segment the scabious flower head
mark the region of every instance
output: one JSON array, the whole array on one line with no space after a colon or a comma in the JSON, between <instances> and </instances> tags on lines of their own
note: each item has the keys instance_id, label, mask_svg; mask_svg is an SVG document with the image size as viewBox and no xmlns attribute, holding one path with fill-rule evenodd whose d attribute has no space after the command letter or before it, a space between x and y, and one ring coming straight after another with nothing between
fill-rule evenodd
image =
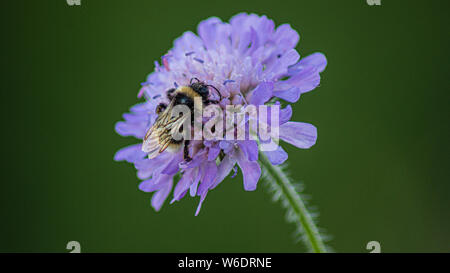
<instances>
[{"instance_id":1,"label":"scabious flower head","mask_svg":"<svg viewBox=\"0 0 450 273\"><path fill-rule=\"evenodd\" d=\"M155 111L159 103L168 103L166 93L168 89L188 84L193 77L217 88L223 97L219 104L223 109L228 105L252 104L257 106L267 104L280 105L279 99L285 101L288 105L279 111L279 138L299 148L308 148L315 144L317 135L316 128L310 124L290 121L292 114L292 109L289 103L294 103L299 99L301 94L312 90L319 85L321 72L326 68L326 60L323 54L316 53L301 59L299 54L295 49L299 39L299 34L287 24L281 25L276 28L274 22L265 16L242 13L231 18L229 23L223 22L218 18L214 17L202 21L198 26L197 35L189 31L175 40L174 45L162 58L161 64L155 61L155 71L148 75L137 97L145 96L146 101L131 107L130 112L123 115L124 121L118 122L115 129L121 136L133 136L142 140L148 130L157 118ZM183 150L174 153L167 151L150 160L141 149L142 142L119 150L114 157L118 161L124 160L134 164L139 179L143 180L138 187L145 192L154 192L151 203L157 212L174 188L172 202L181 200L188 192L192 196L200 196L200 202L196 214L197 215L208 191L214 188L231 173L235 176L238 165L242 172L244 189L250 191L255 190L261 175L261 169L258 163L259 144L255 139L237 140L195 140L190 142L189 150L193 160L187 163L183 160ZM276 150L264 152L272 164L276 165L284 162L289 157L280 145ZM178 172L182 177L175 184L174 177Z\"/></svg>"}]
</instances>

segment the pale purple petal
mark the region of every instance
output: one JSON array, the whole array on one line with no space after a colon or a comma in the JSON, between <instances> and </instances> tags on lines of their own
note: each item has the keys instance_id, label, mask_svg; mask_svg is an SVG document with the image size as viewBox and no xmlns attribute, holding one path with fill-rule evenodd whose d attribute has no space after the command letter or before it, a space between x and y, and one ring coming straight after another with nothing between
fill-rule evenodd
<instances>
[{"instance_id":1,"label":"pale purple petal","mask_svg":"<svg viewBox=\"0 0 450 273\"><path fill-rule=\"evenodd\" d=\"M219 164L217 174L214 181L213 186L212 184L211 189L214 188L223 181L233 168L235 166L236 162L235 158L229 155L226 155Z\"/></svg>"},{"instance_id":2,"label":"pale purple petal","mask_svg":"<svg viewBox=\"0 0 450 273\"><path fill-rule=\"evenodd\" d=\"M299 63L291 67L290 70L294 71L300 68L305 67L312 66L312 67L316 68L319 73L323 72L327 65L327 61L325 56L321 53L317 52L310 55L301 59Z\"/></svg>"},{"instance_id":3,"label":"pale purple petal","mask_svg":"<svg viewBox=\"0 0 450 273\"><path fill-rule=\"evenodd\" d=\"M264 74L268 76L270 78L279 78L287 74L288 72L288 67L295 64L300 58L300 56L298 52L294 49L290 49L290 50L280 56L268 69L264 71Z\"/></svg>"},{"instance_id":4,"label":"pale purple petal","mask_svg":"<svg viewBox=\"0 0 450 273\"><path fill-rule=\"evenodd\" d=\"M200 179L202 174L198 169L198 166L197 168L197 172L192 183L190 187L190 196L194 197L195 196L197 195L197 190Z\"/></svg>"},{"instance_id":5,"label":"pale purple petal","mask_svg":"<svg viewBox=\"0 0 450 273\"><path fill-rule=\"evenodd\" d=\"M207 49L214 49L216 46L217 33L216 28L218 23L222 23L220 19L216 17L212 17L210 18L205 20L201 22L198 26L198 33L203 42Z\"/></svg>"},{"instance_id":6,"label":"pale purple petal","mask_svg":"<svg viewBox=\"0 0 450 273\"><path fill-rule=\"evenodd\" d=\"M265 103L272 97L273 83L267 82L261 82L255 89L252 94L252 96L250 100L250 104L255 105L261 105Z\"/></svg>"},{"instance_id":7,"label":"pale purple petal","mask_svg":"<svg viewBox=\"0 0 450 273\"><path fill-rule=\"evenodd\" d=\"M258 145L257 141L253 140L242 140L244 141L239 141L237 142L242 151L249 161L254 161L258 160Z\"/></svg>"},{"instance_id":8,"label":"pale purple petal","mask_svg":"<svg viewBox=\"0 0 450 273\"><path fill-rule=\"evenodd\" d=\"M287 83L293 86L298 86L299 90L300 88L300 93L305 93L310 91L314 89L319 85L320 81L320 75L315 67L310 66L303 69L297 74L286 80Z\"/></svg>"},{"instance_id":9,"label":"pale purple petal","mask_svg":"<svg viewBox=\"0 0 450 273\"><path fill-rule=\"evenodd\" d=\"M244 189L247 191L252 191L256 189L257 185L258 182L261 175L261 169L257 161L249 161L242 151L238 151L237 154L237 162L239 166L241 169L243 175Z\"/></svg>"},{"instance_id":10,"label":"pale purple petal","mask_svg":"<svg viewBox=\"0 0 450 273\"><path fill-rule=\"evenodd\" d=\"M208 153L208 161L211 161L216 159L219 154L221 150L219 147L210 147Z\"/></svg>"},{"instance_id":11,"label":"pale purple petal","mask_svg":"<svg viewBox=\"0 0 450 273\"><path fill-rule=\"evenodd\" d=\"M147 192L152 192L158 190L160 187L160 185L156 184L154 179L148 179L150 180L146 180L142 181L139 185L139 189L142 191Z\"/></svg>"},{"instance_id":12,"label":"pale purple petal","mask_svg":"<svg viewBox=\"0 0 450 273\"><path fill-rule=\"evenodd\" d=\"M316 141L317 137L317 131L316 127L312 125L307 123L297 122L288 122L280 126L279 135L280 139L293 145L299 148L307 149L314 145Z\"/></svg>"},{"instance_id":13,"label":"pale purple petal","mask_svg":"<svg viewBox=\"0 0 450 273\"><path fill-rule=\"evenodd\" d=\"M223 140L219 142L219 147L223 150L225 154L227 154L233 150L234 145L232 141Z\"/></svg>"},{"instance_id":14,"label":"pale purple petal","mask_svg":"<svg viewBox=\"0 0 450 273\"><path fill-rule=\"evenodd\" d=\"M285 108L281 109L280 110L279 125L283 124L287 122L291 119L292 115L292 109L290 105L287 105Z\"/></svg>"},{"instance_id":15,"label":"pale purple petal","mask_svg":"<svg viewBox=\"0 0 450 273\"><path fill-rule=\"evenodd\" d=\"M283 48L282 49L296 48L295 47L299 40L299 34L288 24L284 24L279 26L276 30L274 39L278 46Z\"/></svg>"},{"instance_id":16,"label":"pale purple petal","mask_svg":"<svg viewBox=\"0 0 450 273\"><path fill-rule=\"evenodd\" d=\"M278 97L282 99L292 103L296 102L300 98L301 90L300 88L296 87L291 87L291 88L284 90L275 91L273 92L274 96Z\"/></svg>"},{"instance_id":17,"label":"pale purple petal","mask_svg":"<svg viewBox=\"0 0 450 273\"><path fill-rule=\"evenodd\" d=\"M278 165L283 163L288 159L288 155L281 146L278 146L277 150L273 151L264 151L265 154L268 158L270 162L274 165Z\"/></svg>"},{"instance_id":18,"label":"pale purple petal","mask_svg":"<svg viewBox=\"0 0 450 273\"><path fill-rule=\"evenodd\" d=\"M180 152L176 154L172 159L165 167L161 172L161 173L171 175L176 174L179 170L179 165L183 160L183 152Z\"/></svg>"},{"instance_id":19,"label":"pale purple petal","mask_svg":"<svg viewBox=\"0 0 450 273\"><path fill-rule=\"evenodd\" d=\"M191 161L186 164L185 165L186 168L192 168L200 166L207 158L207 151L206 149L202 149L202 150L196 153L193 157Z\"/></svg>"},{"instance_id":20,"label":"pale purple petal","mask_svg":"<svg viewBox=\"0 0 450 273\"><path fill-rule=\"evenodd\" d=\"M194 180L194 179L197 174L197 169L190 169L183 173L183 174L181 178L175 187L174 192L174 197L171 203L175 201L179 201L184 195L187 191Z\"/></svg>"},{"instance_id":21,"label":"pale purple petal","mask_svg":"<svg viewBox=\"0 0 450 273\"><path fill-rule=\"evenodd\" d=\"M142 114L148 113L150 109L151 105L149 102L144 102L146 103L140 103L133 105L130 109L130 111L135 113Z\"/></svg>"},{"instance_id":22,"label":"pale purple petal","mask_svg":"<svg viewBox=\"0 0 450 273\"><path fill-rule=\"evenodd\" d=\"M172 181L173 176L169 175L161 174L159 174L152 178L153 179L146 180L140 183L139 188L141 191L148 192L152 192L161 188L170 181Z\"/></svg>"},{"instance_id":23,"label":"pale purple petal","mask_svg":"<svg viewBox=\"0 0 450 273\"><path fill-rule=\"evenodd\" d=\"M279 109L279 117L278 119L279 125L283 124L287 122L291 119L292 115L292 107L289 105L288 104L285 108ZM273 108L273 106L269 106L271 107L268 107L267 119L267 123L269 126L272 125L272 117L271 112ZM277 101L274 105L279 107L281 105L279 101ZM276 126L275 123L274 126Z\"/></svg>"},{"instance_id":24,"label":"pale purple petal","mask_svg":"<svg viewBox=\"0 0 450 273\"><path fill-rule=\"evenodd\" d=\"M117 133L123 136L133 136L139 139L141 139L144 137L147 130L148 129L147 122L134 123L122 122L117 122L115 126L115 129Z\"/></svg>"},{"instance_id":25,"label":"pale purple petal","mask_svg":"<svg viewBox=\"0 0 450 273\"><path fill-rule=\"evenodd\" d=\"M190 31L186 31L180 38L177 38L174 42L174 48L178 50L180 54L184 54L186 57L186 53L193 52L193 54L204 45L201 39L196 35Z\"/></svg>"},{"instance_id":26,"label":"pale purple petal","mask_svg":"<svg viewBox=\"0 0 450 273\"><path fill-rule=\"evenodd\" d=\"M153 208L157 211L159 211L170 192L172 188L172 185L173 183L171 179L170 182L166 183L163 188L162 188L154 194L151 200L151 204Z\"/></svg>"},{"instance_id":27,"label":"pale purple petal","mask_svg":"<svg viewBox=\"0 0 450 273\"><path fill-rule=\"evenodd\" d=\"M125 113L122 115L125 120L126 121L132 123L136 123L143 122L147 123L150 115L134 114L129 113Z\"/></svg>"},{"instance_id":28,"label":"pale purple petal","mask_svg":"<svg viewBox=\"0 0 450 273\"><path fill-rule=\"evenodd\" d=\"M149 169L145 169L143 170L138 170L137 173L137 177L142 180L149 179L147 178L151 177L154 172L153 170Z\"/></svg>"},{"instance_id":29,"label":"pale purple petal","mask_svg":"<svg viewBox=\"0 0 450 273\"><path fill-rule=\"evenodd\" d=\"M208 192L209 191L205 191L205 193L200 196L200 201L196 210L195 215L196 216L198 216L199 213L203 203L205 199Z\"/></svg>"},{"instance_id":30,"label":"pale purple petal","mask_svg":"<svg viewBox=\"0 0 450 273\"><path fill-rule=\"evenodd\" d=\"M141 179L146 179L154 174L159 174L167 165L171 160L172 156L171 154L167 153L163 153L156 157L157 158L149 159L147 158L137 161L134 162L135 167L138 171L138 177Z\"/></svg>"},{"instance_id":31,"label":"pale purple petal","mask_svg":"<svg viewBox=\"0 0 450 273\"><path fill-rule=\"evenodd\" d=\"M202 167L202 175L201 182L199 186L197 191L197 195L201 195L211 187L217 174L218 169L216 163L212 161L207 161Z\"/></svg>"},{"instance_id":32,"label":"pale purple petal","mask_svg":"<svg viewBox=\"0 0 450 273\"><path fill-rule=\"evenodd\" d=\"M141 148L142 144L134 144L136 145L131 145L123 148L118 151L117 152L114 157L115 162L116 161L120 161L124 160L130 163L133 163L139 160L140 160L146 156L146 153L142 152Z\"/></svg>"}]
</instances>

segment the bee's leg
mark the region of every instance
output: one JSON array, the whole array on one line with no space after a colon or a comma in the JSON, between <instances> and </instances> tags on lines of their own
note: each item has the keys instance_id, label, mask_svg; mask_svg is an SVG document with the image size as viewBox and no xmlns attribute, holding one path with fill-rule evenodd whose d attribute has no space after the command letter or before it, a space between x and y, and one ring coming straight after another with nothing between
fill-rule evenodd
<instances>
[{"instance_id":1,"label":"bee's leg","mask_svg":"<svg viewBox=\"0 0 450 273\"><path fill-rule=\"evenodd\" d=\"M198 78L194 77L192 79L191 77L190 84L191 86L194 79L195 81L196 79L197 83L201 82Z\"/></svg>"},{"instance_id":2,"label":"bee's leg","mask_svg":"<svg viewBox=\"0 0 450 273\"><path fill-rule=\"evenodd\" d=\"M190 142L190 140L185 140L184 143L184 153L183 157L186 162L190 162L192 159L189 155L189 151L188 146Z\"/></svg>"},{"instance_id":3,"label":"bee's leg","mask_svg":"<svg viewBox=\"0 0 450 273\"><path fill-rule=\"evenodd\" d=\"M173 99L173 94L176 89L174 88L170 88L172 89L167 90L166 94L168 99L171 100Z\"/></svg>"},{"instance_id":4,"label":"bee's leg","mask_svg":"<svg viewBox=\"0 0 450 273\"><path fill-rule=\"evenodd\" d=\"M157 112L155 113L159 115L162 111L163 112L167 107L168 106L164 103L160 103L156 108L155 112Z\"/></svg>"}]
</instances>

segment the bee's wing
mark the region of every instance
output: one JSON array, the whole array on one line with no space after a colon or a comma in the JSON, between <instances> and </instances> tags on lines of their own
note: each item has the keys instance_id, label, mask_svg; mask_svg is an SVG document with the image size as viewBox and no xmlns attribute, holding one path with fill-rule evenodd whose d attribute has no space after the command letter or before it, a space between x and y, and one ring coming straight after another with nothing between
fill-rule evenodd
<instances>
[{"instance_id":1,"label":"bee's wing","mask_svg":"<svg viewBox=\"0 0 450 273\"><path fill-rule=\"evenodd\" d=\"M160 136L164 136L164 124L169 120L171 112L171 108L173 107L173 99L168 107L161 113L158 116L151 128L147 132L144 138L142 147L142 151L149 153L149 157L152 158L156 156L160 152L156 153L159 149L160 143Z\"/></svg>"},{"instance_id":2,"label":"bee's wing","mask_svg":"<svg viewBox=\"0 0 450 273\"><path fill-rule=\"evenodd\" d=\"M172 132L175 132L175 130L179 130L180 126L183 124L184 120L183 116L172 117L172 110L174 103L173 99L168 107L160 114L153 125L148 131L145 136L142 147L142 151L148 153L148 158L153 158L161 153L168 147L172 140Z\"/></svg>"}]
</instances>

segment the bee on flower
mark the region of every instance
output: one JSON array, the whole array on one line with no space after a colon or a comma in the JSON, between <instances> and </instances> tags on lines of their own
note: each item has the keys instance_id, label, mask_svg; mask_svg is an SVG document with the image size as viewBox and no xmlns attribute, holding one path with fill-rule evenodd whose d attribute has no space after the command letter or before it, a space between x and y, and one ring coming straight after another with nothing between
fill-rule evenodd
<instances>
[{"instance_id":1,"label":"bee on flower","mask_svg":"<svg viewBox=\"0 0 450 273\"><path fill-rule=\"evenodd\" d=\"M299 39L299 34L287 24L276 27L273 21L264 16L242 13L233 16L227 24L214 16L198 24L197 35L188 31L174 41L173 47L162 58L161 64L155 61L155 71L148 75L137 97L144 97L146 101L132 107L115 126L116 132L123 136L133 136L140 140L136 144L123 148L116 153L115 160L133 163L141 180L139 187L143 192L154 192L151 203L155 210L159 210L172 191L171 202L180 201L188 192L192 197L199 196L200 201L196 212L197 216L208 193L223 181L230 173L235 174L238 165L242 172L244 189L248 191L255 190L262 174L258 158L260 152L275 166L287 161L288 155L279 144L272 149L261 149L267 139L262 138L259 130L254 124L276 125L277 138L301 149L309 148L316 143L317 131L313 125L291 120L292 108L289 104L297 102L301 94L313 90L319 85L321 72L325 69L327 63L324 54L315 53L301 59L295 48ZM193 124L192 131L206 127L211 118L201 115L206 109L214 107L224 112L226 117L230 116L230 107L254 105L257 113L250 118L237 119L228 124L218 119L209 128L215 137L197 139L188 127ZM250 136L230 138L226 137L230 130L233 137L240 128L249 128ZM178 106L186 107L191 113L186 115L173 115L173 109ZM261 110L260 106L266 106L267 117L261 123ZM174 134L184 131L189 133L175 139ZM216 133L222 131L219 124L225 124L222 136ZM280 109L280 101L284 101L287 106ZM177 173L181 177L177 182L173 179ZM196 113L200 114L201 119L196 118Z\"/></svg>"}]
</instances>

